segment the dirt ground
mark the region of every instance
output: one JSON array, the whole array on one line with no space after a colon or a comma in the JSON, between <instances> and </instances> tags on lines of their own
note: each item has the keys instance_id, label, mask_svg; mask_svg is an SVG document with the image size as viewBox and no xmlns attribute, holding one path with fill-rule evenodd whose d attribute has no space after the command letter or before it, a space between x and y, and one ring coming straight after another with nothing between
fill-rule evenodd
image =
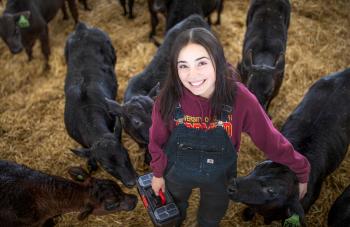
<instances>
[{"instance_id":1,"label":"dirt ground","mask_svg":"<svg viewBox=\"0 0 350 227\"><path fill-rule=\"evenodd\" d=\"M2 41L0 43L0 132L0 158L14 161L48 173L68 177L67 168L73 165L86 165L83 160L73 155L68 149L80 146L67 135L63 121L64 99L64 82L66 71L63 50L67 36L73 29L74 25L72 19L64 22L60 11L50 25L50 39L52 50L50 71L43 71L43 61L38 42L34 49L34 60L28 64L24 51L14 57ZM285 78L279 94L274 100L270 108L270 114L276 127L280 128L287 117L300 101L310 85L323 76L350 66L350 16L350 1L346 0L293 0L291 22L288 35ZM107 32L110 36L117 53L117 62L116 71L119 87L117 100L121 101L129 78L142 71L151 60L156 50L155 46L148 41L150 22L146 0L136 0L134 5L135 19L130 20L122 16L122 9L117 0L90 0L91 12L83 11L83 7L79 6L81 20L92 26L98 27ZM248 9L249 1L225 0L222 18L222 25L212 27L222 42L228 60L234 65L240 60L244 33L246 13ZM320 197L306 216L307 226L326 226L328 212L335 199L350 182L350 153L341 165L324 183ZM137 206L132 212L123 212L101 217L92 216L82 223L77 220L77 213L66 214L59 218L58 226L152 226L149 218L140 200ZM239 154L238 175L246 175L260 161L264 159L263 155L252 143L248 137L244 136ZM244 223L241 216L244 205L232 202L220 226L263 226L263 220L259 215L251 222ZM143 169L138 161L142 154L135 143L125 133L122 140L130 152L130 156L141 174ZM195 226L196 208L199 193L195 191L192 196L185 226ZM156 36L161 39L165 21L162 19ZM101 169L96 176L111 177ZM126 191L136 194L136 189L122 188ZM280 226L280 222L273 222L271 226ZM5 5L0 3L0 13Z\"/></svg>"}]
</instances>

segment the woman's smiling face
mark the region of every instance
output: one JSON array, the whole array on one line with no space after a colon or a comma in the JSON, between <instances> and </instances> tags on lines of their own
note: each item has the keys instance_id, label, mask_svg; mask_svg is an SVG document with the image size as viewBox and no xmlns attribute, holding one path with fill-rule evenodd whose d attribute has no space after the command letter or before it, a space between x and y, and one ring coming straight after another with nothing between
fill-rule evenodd
<instances>
[{"instance_id":1,"label":"woman's smiling face","mask_svg":"<svg viewBox=\"0 0 350 227\"><path fill-rule=\"evenodd\" d=\"M209 54L204 47L198 44L190 43L183 47L180 52L177 61L177 67L178 73L180 80L184 86L194 94L206 98L210 98L213 93L215 89L216 73L214 63L213 63Z\"/></svg>"}]
</instances>

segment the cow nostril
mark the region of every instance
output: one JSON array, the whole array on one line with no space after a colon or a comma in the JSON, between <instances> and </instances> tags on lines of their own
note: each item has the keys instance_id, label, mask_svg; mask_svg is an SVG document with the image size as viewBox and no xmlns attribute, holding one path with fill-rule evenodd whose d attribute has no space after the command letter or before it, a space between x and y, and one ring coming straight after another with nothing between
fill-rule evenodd
<instances>
[{"instance_id":1,"label":"cow nostril","mask_svg":"<svg viewBox=\"0 0 350 227\"><path fill-rule=\"evenodd\" d=\"M231 186L233 185L229 186L228 186L227 190L228 194L232 195L233 194L237 193L237 191L238 191L236 186Z\"/></svg>"},{"instance_id":2,"label":"cow nostril","mask_svg":"<svg viewBox=\"0 0 350 227\"><path fill-rule=\"evenodd\" d=\"M18 47L11 49L12 54L17 54L22 51L22 47Z\"/></svg>"},{"instance_id":3,"label":"cow nostril","mask_svg":"<svg viewBox=\"0 0 350 227\"><path fill-rule=\"evenodd\" d=\"M135 186L136 182L136 179L131 179L127 181L127 183L126 181L124 185L129 188L133 188L131 187Z\"/></svg>"}]
</instances>

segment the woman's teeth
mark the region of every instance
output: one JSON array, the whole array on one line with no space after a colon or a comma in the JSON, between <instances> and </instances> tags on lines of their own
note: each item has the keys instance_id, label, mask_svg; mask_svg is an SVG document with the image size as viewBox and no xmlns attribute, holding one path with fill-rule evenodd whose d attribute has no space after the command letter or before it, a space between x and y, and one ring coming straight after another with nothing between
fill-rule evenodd
<instances>
[{"instance_id":1,"label":"woman's teeth","mask_svg":"<svg viewBox=\"0 0 350 227\"><path fill-rule=\"evenodd\" d=\"M205 82L205 80L200 80L202 81L190 82L188 83L192 86L199 86Z\"/></svg>"}]
</instances>

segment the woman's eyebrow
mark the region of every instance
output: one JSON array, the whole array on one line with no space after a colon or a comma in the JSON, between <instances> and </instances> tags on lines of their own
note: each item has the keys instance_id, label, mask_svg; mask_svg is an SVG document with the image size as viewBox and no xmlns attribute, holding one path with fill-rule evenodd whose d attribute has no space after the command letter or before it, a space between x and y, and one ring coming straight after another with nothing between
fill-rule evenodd
<instances>
[{"instance_id":1,"label":"woman's eyebrow","mask_svg":"<svg viewBox=\"0 0 350 227\"><path fill-rule=\"evenodd\" d=\"M198 61L202 59L207 59L211 60L207 57L205 56L201 56L203 57L200 57L194 60L197 61ZM184 60L180 60L176 63L186 63L188 62Z\"/></svg>"},{"instance_id":2,"label":"woman's eyebrow","mask_svg":"<svg viewBox=\"0 0 350 227\"><path fill-rule=\"evenodd\" d=\"M200 57L195 60L196 61L198 61L205 58L208 59L210 59L208 57L204 56L202 57Z\"/></svg>"}]
</instances>

